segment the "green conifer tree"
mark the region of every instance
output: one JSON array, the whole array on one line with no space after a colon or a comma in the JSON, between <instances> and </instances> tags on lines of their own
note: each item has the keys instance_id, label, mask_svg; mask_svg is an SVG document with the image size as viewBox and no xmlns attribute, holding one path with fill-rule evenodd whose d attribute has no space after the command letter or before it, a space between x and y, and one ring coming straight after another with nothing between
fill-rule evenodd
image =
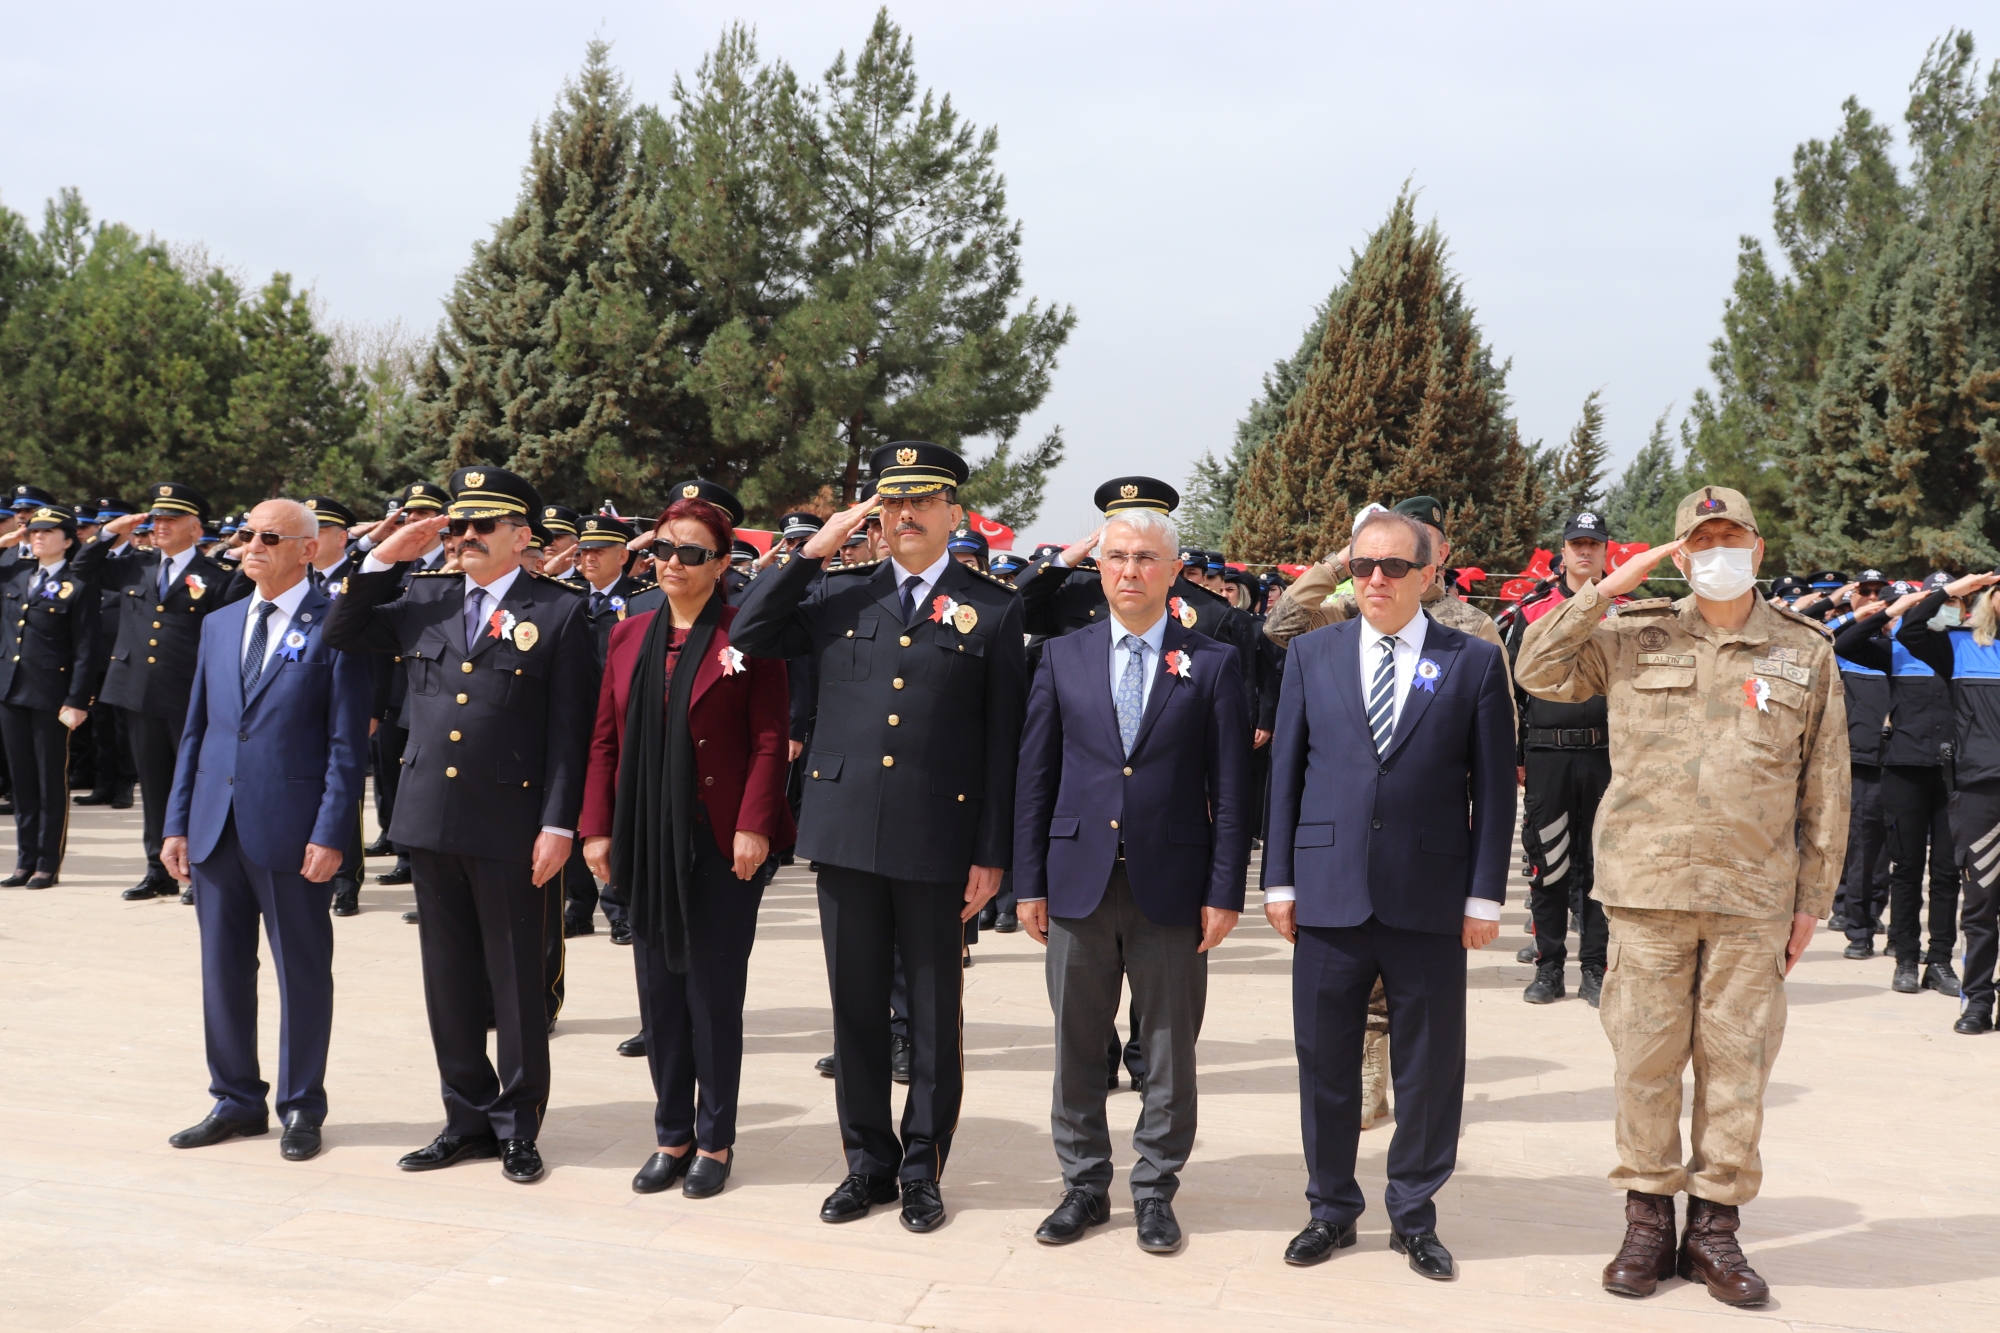
<instances>
[{"instance_id":1,"label":"green conifer tree","mask_svg":"<svg viewBox=\"0 0 2000 1333\"><path fill-rule=\"evenodd\" d=\"M1444 502L1456 561L1498 569L1518 568L1537 534L1543 503L1541 487L1508 413L1504 367L1495 365L1460 285L1447 268L1444 241L1435 224L1417 227L1413 199L1405 192L1349 269L1305 385L1290 403L1284 427L1250 459L1238 491L1229 550L1254 563L1314 560L1346 544L1353 512L1364 503L1430 493Z\"/></svg>"},{"instance_id":2,"label":"green conifer tree","mask_svg":"<svg viewBox=\"0 0 2000 1333\"><path fill-rule=\"evenodd\" d=\"M1546 496L1540 542L1545 546L1560 542L1562 529L1569 515L1584 509L1602 508L1603 502L1602 488L1606 472L1607 448L1604 439L1604 415L1600 400L1601 391L1593 390L1585 399L1578 423L1560 449L1537 453L1537 460L1548 459L1543 477Z\"/></svg>"},{"instance_id":3,"label":"green conifer tree","mask_svg":"<svg viewBox=\"0 0 2000 1333\"><path fill-rule=\"evenodd\" d=\"M1610 538L1621 543L1642 542L1653 546L1672 539L1674 518L1678 502L1693 488L1685 467L1676 459L1674 446L1668 431L1669 412L1663 412L1656 422L1646 443L1637 453L1616 482L1607 488L1600 506Z\"/></svg>"}]
</instances>

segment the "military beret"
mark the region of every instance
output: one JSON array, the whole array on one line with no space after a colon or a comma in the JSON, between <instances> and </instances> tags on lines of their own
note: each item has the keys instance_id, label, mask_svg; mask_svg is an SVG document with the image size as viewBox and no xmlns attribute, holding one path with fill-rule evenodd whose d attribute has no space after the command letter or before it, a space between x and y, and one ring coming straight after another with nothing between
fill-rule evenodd
<instances>
[{"instance_id":1,"label":"military beret","mask_svg":"<svg viewBox=\"0 0 2000 1333\"><path fill-rule=\"evenodd\" d=\"M1434 497L1420 495L1408 498L1394 505L1392 511L1418 520L1437 528L1443 529L1445 507Z\"/></svg>"}]
</instances>

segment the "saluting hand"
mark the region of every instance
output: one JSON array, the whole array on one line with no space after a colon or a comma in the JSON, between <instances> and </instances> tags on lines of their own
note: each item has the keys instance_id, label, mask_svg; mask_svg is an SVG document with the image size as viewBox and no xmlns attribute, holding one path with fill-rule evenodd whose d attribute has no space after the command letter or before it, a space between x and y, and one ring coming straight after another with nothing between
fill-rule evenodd
<instances>
[{"instance_id":1,"label":"saluting hand","mask_svg":"<svg viewBox=\"0 0 2000 1333\"><path fill-rule=\"evenodd\" d=\"M574 566L576 555L581 547L573 545L559 553L545 557L541 570L542 575L553 578L561 576Z\"/></svg>"},{"instance_id":2,"label":"saluting hand","mask_svg":"<svg viewBox=\"0 0 2000 1333\"><path fill-rule=\"evenodd\" d=\"M1944 591L1951 597L1962 597L2000 583L2000 573L1985 572L1965 575L1945 585Z\"/></svg>"},{"instance_id":3,"label":"saluting hand","mask_svg":"<svg viewBox=\"0 0 2000 1333\"><path fill-rule=\"evenodd\" d=\"M1061 555L1062 564L1068 568L1074 569L1098 547L1106 527L1100 526L1086 538L1064 549Z\"/></svg>"},{"instance_id":4,"label":"saluting hand","mask_svg":"<svg viewBox=\"0 0 2000 1333\"><path fill-rule=\"evenodd\" d=\"M391 535L377 543L369 554L386 564L396 564L417 559L426 551L434 537L445 529L449 521L445 514L440 513L429 517L407 521Z\"/></svg>"},{"instance_id":5,"label":"saluting hand","mask_svg":"<svg viewBox=\"0 0 2000 1333\"><path fill-rule=\"evenodd\" d=\"M814 559L826 559L841 549L849 535L862 525L868 514L881 502L876 498L870 497L835 515L800 549L801 556Z\"/></svg>"},{"instance_id":6,"label":"saluting hand","mask_svg":"<svg viewBox=\"0 0 2000 1333\"><path fill-rule=\"evenodd\" d=\"M1615 570L1598 581L1597 590L1602 597L1614 597L1629 593L1646 580L1661 561L1681 548L1683 542L1676 540L1631 555Z\"/></svg>"}]
</instances>

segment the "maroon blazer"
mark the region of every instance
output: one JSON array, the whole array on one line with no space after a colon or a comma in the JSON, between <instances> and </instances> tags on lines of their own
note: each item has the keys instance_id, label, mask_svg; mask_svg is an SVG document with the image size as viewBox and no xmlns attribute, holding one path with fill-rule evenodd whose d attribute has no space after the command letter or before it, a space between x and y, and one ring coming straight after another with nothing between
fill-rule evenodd
<instances>
[{"instance_id":1,"label":"maroon blazer","mask_svg":"<svg viewBox=\"0 0 2000 1333\"><path fill-rule=\"evenodd\" d=\"M703 661L677 663L675 670L696 670L689 707L689 727L695 742L696 783L722 854L731 855L737 830L767 835L773 852L792 846L797 835L786 798L790 709L787 669L783 660L743 657L741 669L726 675L722 666L730 645L727 629L738 611L725 605ZM612 835L616 786L630 690L643 639L652 618L665 611L635 614L614 627L607 650L578 828L581 838Z\"/></svg>"}]
</instances>

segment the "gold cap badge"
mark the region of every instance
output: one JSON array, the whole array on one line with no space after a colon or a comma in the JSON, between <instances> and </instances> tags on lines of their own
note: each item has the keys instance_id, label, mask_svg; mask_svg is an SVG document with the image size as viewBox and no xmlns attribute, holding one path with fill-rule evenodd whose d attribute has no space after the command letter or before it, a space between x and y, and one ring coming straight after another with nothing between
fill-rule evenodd
<instances>
[{"instance_id":1,"label":"gold cap badge","mask_svg":"<svg viewBox=\"0 0 2000 1333\"><path fill-rule=\"evenodd\" d=\"M160 494L162 498L171 498L174 492L172 487L163 485L160 489Z\"/></svg>"},{"instance_id":2,"label":"gold cap badge","mask_svg":"<svg viewBox=\"0 0 2000 1333\"><path fill-rule=\"evenodd\" d=\"M1127 483L1121 486L1120 491L1121 497L1128 500L1136 498L1138 493L1138 488L1135 484Z\"/></svg>"},{"instance_id":3,"label":"gold cap badge","mask_svg":"<svg viewBox=\"0 0 2000 1333\"><path fill-rule=\"evenodd\" d=\"M917 451L912 448L902 448L897 451L897 463L907 466L915 464L917 460Z\"/></svg>"},{"instance_id":4,"label":"gold cap badge","mask_svg":"<svg viewBox=\"0 0 2000 1333\"><path fill-rule=\"evenodd\" d=\"M693 499L698 497L699 493L699 486L691 483L686 485L682 489L682 496L686 499Z\"/></svg>"},{"instance_id":5,"label":"gold cap badge","mask_svg":"<svg viewBox=\"0 0 2000 1333\"><path fill-rule=\"evenodd\" d=\"M485 479L483 472L467 472L463 479L465 485L469 488L479 488L483 486Z\"/></svg>"}]
</instances>

